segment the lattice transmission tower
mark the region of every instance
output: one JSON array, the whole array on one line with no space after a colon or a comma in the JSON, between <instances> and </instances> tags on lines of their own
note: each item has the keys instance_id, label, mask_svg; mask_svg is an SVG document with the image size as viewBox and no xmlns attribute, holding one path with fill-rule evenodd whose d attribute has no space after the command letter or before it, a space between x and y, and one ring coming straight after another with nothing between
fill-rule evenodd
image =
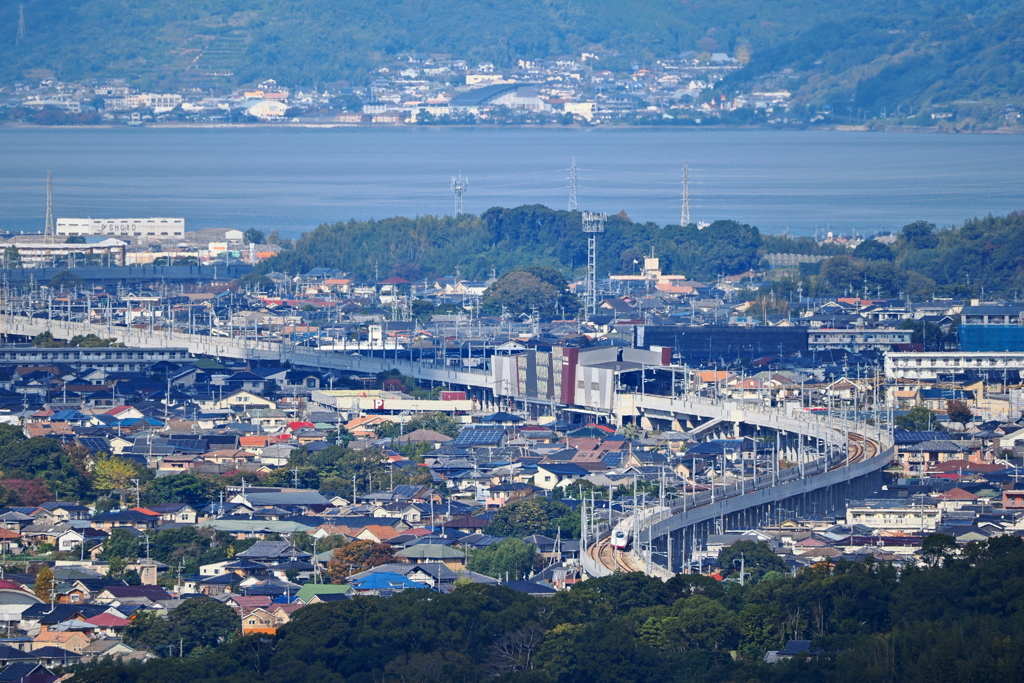
<instances>
[{"instance_id":1,"label":"lattice transmission tower","mask_svg":"<svg viewBox=\"0 0 1024 683\"><path fill-rule=\"evenodd\" d=\"M689 189L688 163L684 162L683 175L682 201L681 220L680 225L685 226L691 223Z\"/></svg>"},{"instance_id":2,"label":"lattice transmission tower","mask_svg":"<svg viewBox=\"0 0 1024 683\"><path fill-rule=\"evenodd\" d=\"M574 157L571 164L569 180L570 182L569 191L568 211L574 211L578 209L578 182L576 161Z\"/></svg>"},{"instance_id":3,"label":"lattice transmission tower","mask_svg":"<svg viewBox=\"0 0 1024 683\"><path fill-rule=\"evenodd\" d=\"M54 242L54 225L52 199L52 171L47 171L46 211L44 231L45 242Z\"/></svg>"},{"instance_id":4,"label":"lattice transmission tower","mask_svg":"<svg viewBox=\"0 0 1024 683\"><path fill-rule=\"evenodd\" d=\"M22 3L19 7L19 17L17 27L16 40L15 47L18 47L25 39L25 30L24 7Z\"/></svg>"},{"instance_id":5,"label":"lattice transmission tower","mask_svg":"<svg viewBox=\"0 0 1024 683\"><path fill-rule=\"evenodd\" d=\"M461 174L457 177L452 177L451 184L451 189L454 193L455 207L455 217L459 216L463 211L463 196L468 186L468 178L463 178Z\"/></svg>"},{"instance_id":6,"label":"lattice transmission tower","mask_svg":"<svg viewBox=\"0 0 1024 683\"><path fill-rule=\"evenodd\" d=\"M596 275L597 257L597 235L604 232L605 228L606 214L586 211L582 213L582 225L583 231L588 237L588 265L586 287L586 311L588 316L596 316L597 300L597 279Z\"/></svg>"}]
</instances>

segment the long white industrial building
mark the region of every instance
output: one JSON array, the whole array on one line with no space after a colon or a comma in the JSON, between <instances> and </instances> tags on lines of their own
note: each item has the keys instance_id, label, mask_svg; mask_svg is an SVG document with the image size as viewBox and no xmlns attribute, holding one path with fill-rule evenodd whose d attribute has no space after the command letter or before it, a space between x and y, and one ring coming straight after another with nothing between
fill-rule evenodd
<instances>
[{"instance_id":1,"label":"long white industrial building","mask_svg":"<svg viewBox=\"0 0 1024 683\"><path fill-rule=\"evenodd\" d=\"M161 240L180 239L184 237L185 227L184 218L106 218L102 219L82 218L58 218L56 225L56 234L64 236L82 236L105 235L140 238L151 240Z\"/></svg>"}]
</instances>

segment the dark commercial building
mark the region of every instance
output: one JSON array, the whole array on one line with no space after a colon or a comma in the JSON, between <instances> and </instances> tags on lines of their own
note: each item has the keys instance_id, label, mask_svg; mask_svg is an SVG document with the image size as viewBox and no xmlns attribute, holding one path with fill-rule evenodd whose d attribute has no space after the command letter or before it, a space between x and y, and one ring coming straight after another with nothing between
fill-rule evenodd
<instances>
[{"instance_id":1,"label":"dark commercial building","mask_svg":"<svg viewBox=\"0 0 1024 683\"><path fill-rule=\"evenodd\" d=\"M634 345L639 348L648 348L653 345L670 347L686 361L707 361L713 359L757 358L770 355L806 353L808 346L808 330L802 327L766 327L712 326L636 326L634 334Z\"/></svg>"},{"instance_id":2,"label":"dark commercial building","mask_svg":"<svg viewBox=\"0 0 1024 683\"><path fill-rule=\"evenodd\" d=\"M1024 352L1024 325L988 324L990 325L960 325L958 330L960 350L966 352Z\"/></svg>"}]
</instances>

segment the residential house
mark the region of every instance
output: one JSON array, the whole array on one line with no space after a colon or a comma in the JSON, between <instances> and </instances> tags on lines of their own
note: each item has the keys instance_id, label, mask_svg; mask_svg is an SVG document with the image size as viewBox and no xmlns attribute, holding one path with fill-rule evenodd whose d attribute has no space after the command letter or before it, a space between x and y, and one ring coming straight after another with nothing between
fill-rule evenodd
<instances>
[{"instance_id":1,"label":"residential house","mask_svg":"<svg viewBox=\"0 0 1024 683\"><path fill-rule=\"evenodd\" d=\"M446 545L426 543L417 544L395 552L395 557L401 562L410 564L441 563L453 571L464 569L466 564L466 552Z\"/></svg>"},{"instance_id":2,"label":"residential house","mask_svg":"<svg viewBox=\"0 0 1024 683\"><path fill-rule=\"evenodd\" d=\"M195 524L197 521L197 513L196 509L185 503L162 503L160 504L148 505L146 509L156 514L160 515L160 523Z\"/></svg>"},{"instance_id":3,"label":"residential house","mask_svg":"<svg viewBox=\"0 0 1024 683\"><path fill-rule=\"evenodd\" d=\"M243 635L258 633L270 635L276 635L278 623L276 616L270 612L265 608L259 607L245 613L241 616L242 632Z\"/></svg>"},{"instance_id":4,"label":"residential house","mask_svg":"<svg viewBox=\"0 0 1024 683\"><path fill-rule=\"evenodd\" d=\"M542 463L537 465L537 472L533 479L533 483L536 487L547 490L552 490L557 487L562 487L590 475L590 471L576 464L569 463L561 464Z\"/></svg>"}]
</instances>

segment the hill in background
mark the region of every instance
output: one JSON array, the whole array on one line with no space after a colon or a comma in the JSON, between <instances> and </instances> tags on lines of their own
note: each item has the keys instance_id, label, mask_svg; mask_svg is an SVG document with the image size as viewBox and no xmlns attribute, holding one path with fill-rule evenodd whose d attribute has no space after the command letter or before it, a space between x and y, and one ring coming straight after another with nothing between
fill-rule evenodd
<instances>
[{"instance_id":1,"label":"hill in background","mask_svg":"<svg viewBox=\"0 0 1024 683\"><path fill-rule=\"evenodd\" d=\"M1009 0L942 0L938 2L865 0L765 2L738 0L704 3L693 0L643 0L627 3L610 0L511 0L505 3L405 0L330 2L305 0L181 0L171 3L116 0L69 0L62 2L1 0L0 7L0 82L7 83L49 71L62 80L81 81L96 77L120 77L150 89L191 84L203 88L250 83L269 77L292 87L316 87L326 84L364 85L375 67L404 53L444 53L473 64L488 60L502 68L520 60L580 55L584 50L604 54L606 66L630 70L631 65L688 52L725 52L751 58L748 66L733 77L730 85L793 89L795 105L852 119L896 112L913 112L958 103L989 112L1017 104L1024 90L1024 9ZM18 41L18 16L23 5L25 39Z\"/></svg>"},{"instance_id":2,"label":"hill in background","mask_svg":"<svg viewBox=\"0 0 1024 683\"><path fill-rule=\"evenodd\" d=\"M622 215L610 216L599 241L597 273L630 273L646 254L658 256L663 271L705 282L767 268L766 254L788 253L824 256L820 262L802 264L797 272L771 272L774 281L765 286L782 298L795 295L799 287L806 294L825 296L849 294L919 300L935 295L964 297L985 295L1019 298L1024 289L1024 213L976 219L944 229L920 221L903 227L891 247L871 239L854 249L835 243L817 244L812 239L763 234L755 227L723 219L705 227L635 223ZM412 282L459 273L467 279L480 279L535 265L559 270L571 278L584 274L587 256L580 212L557 211L538 205L510 208L492 208L480 216L395 218L326 224L302 236L292 248L260 264L256 274L277 271L296 275L317 267L336 268L360 279L400 277Z\"/></svg>"}]
</instances>

